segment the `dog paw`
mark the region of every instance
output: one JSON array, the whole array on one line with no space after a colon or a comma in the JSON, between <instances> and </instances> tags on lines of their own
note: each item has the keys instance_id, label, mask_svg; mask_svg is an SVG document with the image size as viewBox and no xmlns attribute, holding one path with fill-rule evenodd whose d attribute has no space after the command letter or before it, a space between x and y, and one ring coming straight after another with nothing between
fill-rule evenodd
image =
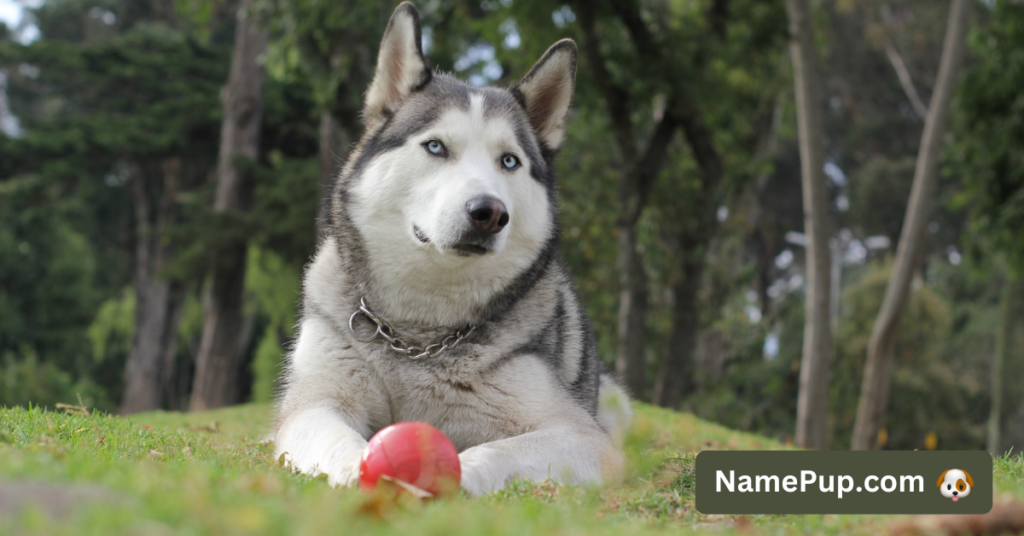
<instances>
[{"instance_id":1,"label":"dog paw","mask_svg":"<svg viewBox=\"0 0 1024 536\"><path fill-rule=\"evenodd\" d=\"M504 471L500 471L498 467L492 467L486 449L478 446L468 449L459 455L461 470L461 487L469 494L473 496L479 496L491 493L504 488L506 482Z\"/></svg>"},{"instance_id":2,"label":"dog paw","mask_svg":"<svg viewBox=\"0 0 1024 536\"><path fill-rule=\"evenodd\" d=\"M340 466L327 472L328 478L328 484L333 487L350 487L355 485L358 481L360 471L359 462Z\"/></svg>"},{"instance_id":3,"label":"dog paw","mask_svg":"<svg viewBox=\"0 0 1024 536\"><path fill-rule=\"evenodd\" d=\"M502 487L496 486L487 479L480 471L474 470L467 470L464 468L462 473L461 484L462 489L469 495L476 497L488 494L499 490Z\"/></svg>"},{"instance_id":4,"label":"dog paw","mask_svg":"<svg viewBox=\"0 0 1024 536\"><path fill-rule=\"evenodd\" d=\"M359 475L361 454L347 449L339 449L325 456L315 457L306 452L306 456L293 456L287 451L281 452L278 456L283 458L286 464L291 470L314 477L326 478L329 485L333 487L344 487L356 485Z\"/></svg>"}]
</instances>

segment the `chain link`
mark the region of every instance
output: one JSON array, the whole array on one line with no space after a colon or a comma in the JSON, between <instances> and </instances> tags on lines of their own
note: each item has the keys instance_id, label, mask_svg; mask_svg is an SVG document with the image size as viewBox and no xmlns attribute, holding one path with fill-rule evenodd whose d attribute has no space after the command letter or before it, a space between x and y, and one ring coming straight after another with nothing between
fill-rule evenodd
<instances>
[{"instance_id":1,"label":"chain link","mask_svg":"<svg viewBox=\"0 0 1024 536\"><path fill-rule=\"evenodd\" d=\"M417 360L427 357L435 357L456 347L466 339L478 326L470 325L447 336L439 343L433 343L423 347L411 346L395 335L395 330L386 322L381 319L367 306L365 298L361 298L359 308L350 316L349 326L356 339L362 342L371 342L381 337L393 351L404 355L410 359ZM375 331L368 337L361 337L355 329L355 320L358 315L362 315L376 325Z\"/></svg>"}]
</instances>

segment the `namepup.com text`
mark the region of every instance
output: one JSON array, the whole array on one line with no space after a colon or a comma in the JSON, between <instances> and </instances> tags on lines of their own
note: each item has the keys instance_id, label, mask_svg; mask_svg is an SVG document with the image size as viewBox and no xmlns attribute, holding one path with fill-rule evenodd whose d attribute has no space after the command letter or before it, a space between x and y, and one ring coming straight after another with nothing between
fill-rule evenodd
<instances>
[{"instance_id":1,"label":"namepup.com text","mask_svg":"<svg viewBox=\"0 0 1024 536\"><path fill-rule=\"evenodd\" d=\"M716 473L716 492L762 493L795 492L806 492L837 493L840 500L845 493L866 491L871 493L880 492L888 493L899 492L924 492L924 478L920 475L881 476L873 475L866 476L861 484L855 486L854 477L847 475L819 475L813 471L805 470L800 472L799 478L795 475L741 475L737 477L734 470L727 475L719 469Z\"/></svg>"}]
</instances>

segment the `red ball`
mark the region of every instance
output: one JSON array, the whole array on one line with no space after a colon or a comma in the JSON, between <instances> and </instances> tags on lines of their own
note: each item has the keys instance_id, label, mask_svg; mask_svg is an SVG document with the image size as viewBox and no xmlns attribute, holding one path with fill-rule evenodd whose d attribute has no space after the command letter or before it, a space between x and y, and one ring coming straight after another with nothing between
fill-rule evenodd
<instances>
[{"instance_id":1,"label":"red ball","mask_svg":"<svg viewBox=\"0 0 1024 536\"><path fill-rule=\"evenodd\" d=\"M430 425L422 422L401 422L389 426L381 430L371 438L363 454L360 465L359 484L363 490L374 490L381 476L387 476L407 483L435 495L457 491L461 478L461 468L457 450L451 441L444 433Z\"/></svg>"}]
</instances>

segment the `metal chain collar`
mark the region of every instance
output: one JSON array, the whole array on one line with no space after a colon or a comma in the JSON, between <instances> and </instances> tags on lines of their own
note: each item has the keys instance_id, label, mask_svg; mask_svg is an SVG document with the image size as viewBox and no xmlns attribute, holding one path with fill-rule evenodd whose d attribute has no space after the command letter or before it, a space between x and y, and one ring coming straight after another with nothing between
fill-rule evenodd
<instances>
[{"instance_id":1,"label":"metal chain collar","mask_svg":"<svg viewBox=\"0 0 1024 536\"><path fill-rule=\"evenodd\" d=\"M350 316L349 326L356 339L362 342L371 342L380 337L388 344L393 351L404 355L413 360L418 360L427 357L435 357L448 350L455 348L469 336L478 326L470 325L447 336L440 343L432 343L425 347L411 346L395 335L395 330L386 322L381 319L367 306L365 298L360 298L360 307ZM354 323L357 316L363 315L376 325L376 330L369 338L361 337L356 330Z\"/></svg>"}]
</instances>

